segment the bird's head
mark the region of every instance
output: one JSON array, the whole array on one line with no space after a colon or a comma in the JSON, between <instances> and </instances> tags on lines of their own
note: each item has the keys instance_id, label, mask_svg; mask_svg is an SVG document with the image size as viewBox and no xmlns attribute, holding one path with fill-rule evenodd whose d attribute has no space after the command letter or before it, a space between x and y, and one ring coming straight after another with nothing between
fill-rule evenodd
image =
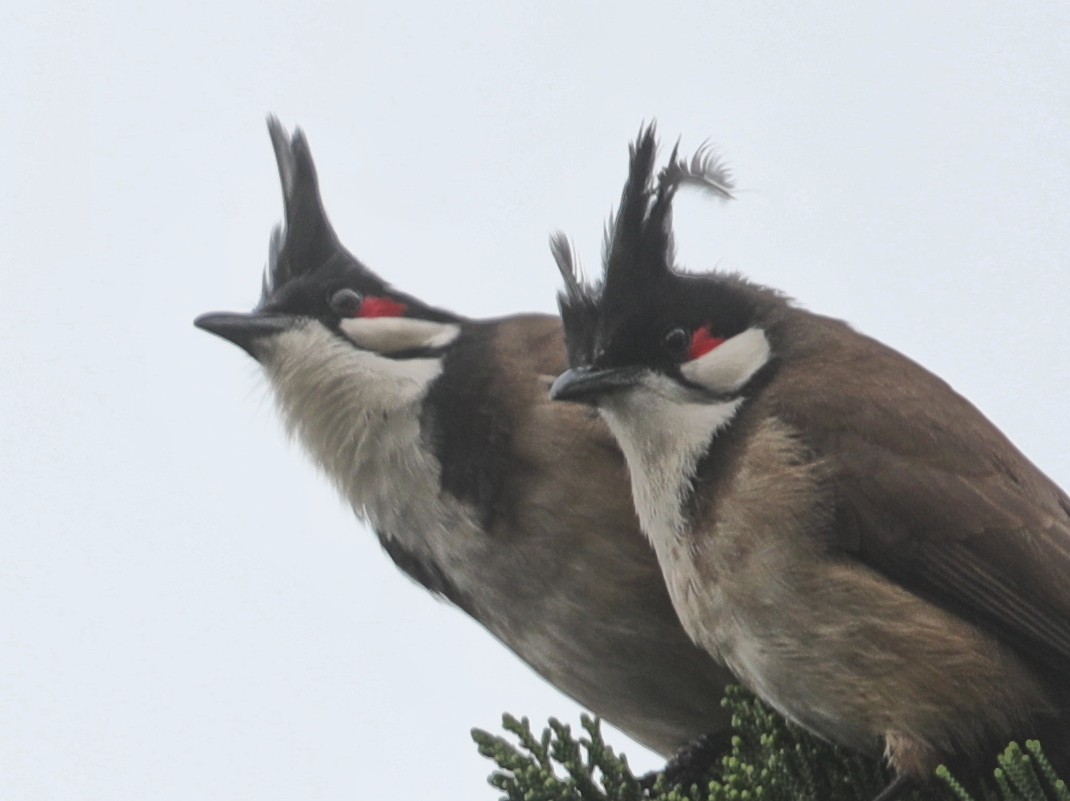
<instances>
[{"instance_id":1,"label":"bird's head","mask_svg":"<svg viewBox=\"0 0 1070 801\"><path fill-rule=\"evenodd\" d=\"M447 345L458 332L459 317L428 306L412 296L397 291L361 263L342 246L323 208L314 164L306 137L298 128L291 137L275 117L269 117L268 124L283 191L285 222L273 230L259 304L251 313L214 312L199 316L194 324L238 345L261 363L273 359L280 334L298 331L328 332L350 346L395 359L427 354Z\"/></svg>"},{"instance_id":2,"label":"bird's head","mask_svg":"<svg viewBox=\"0 0 1070 801\"><path fill-rule=\"evenodd\" d=\"M629 172L618 210L607 225L603 254L603 277L590 283L581 276L566 239L559 233L551 239L551 248L566 285L559 297L571 369L556 379L551 394L556 399L585 403L607 410L626 398L641 403L643 395L688 404L724 403L740 398L773 357L769 328L786 302L780 295L731 274L688 274L675 269L671 206L678 188L693 184L722 199L731 199L732 183L726 168L704 146L689 160L679 157L675 148L668 164L655 175L656 138L653 124L644 128L630 150Z\"/></svg>"}]
</instances>

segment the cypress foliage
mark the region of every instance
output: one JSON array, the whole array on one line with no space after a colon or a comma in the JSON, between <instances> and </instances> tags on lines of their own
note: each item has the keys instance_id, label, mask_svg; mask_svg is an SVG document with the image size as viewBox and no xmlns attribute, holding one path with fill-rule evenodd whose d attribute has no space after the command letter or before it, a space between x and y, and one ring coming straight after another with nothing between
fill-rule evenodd
<instances>
[{"instance_id":1,"label":"cypress foliage","mask_svg":"<svg viewBox=\"0 0 1070 801\"><path fill-rule=\"evenodd\" d=\"M648 792L632 773L624 755L617 755L602 739L599 720L581 716L582 735L574 736L569 726L552 718L540 736L534 735L529 720L503 715L503 728L513 739L474 729L472 735L481 753L498 765L487 781L502 793L502 801L869 801L890 781L891 775L880 762L839 749L784 721L756 698L740 688L730 687L723 702L732 713L732 748L699 784L687 788L668 786L662 775ZM1014 742L995 758L992 779L982 783L979 796L973 796L942 767L930 787L907 796L908 801L1070 801L1070 787L1056 776L1038 743L1029 740L1024 748Z\"/></svg>"}]
</instances>

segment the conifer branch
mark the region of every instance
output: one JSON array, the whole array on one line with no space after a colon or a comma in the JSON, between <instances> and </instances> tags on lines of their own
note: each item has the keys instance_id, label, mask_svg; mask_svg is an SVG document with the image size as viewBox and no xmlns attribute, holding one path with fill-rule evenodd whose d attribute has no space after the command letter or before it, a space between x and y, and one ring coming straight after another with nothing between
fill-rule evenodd
<instances>
[{"instance_id":1,"label":"conifer branch","mask_svg":"<svg viewBox=\"0 0 1070 801\"><path fill-rule=\"evenodd\" d=\"M481 753L498 766L487 781L504 794L501 801L747 801L869 801L891 780L891 774L880 762L837 748L784 721L756 698L738 687L729 687L723 703L731 711L733 735L730 752L697 784L687 787L671 786L661 775L648 791L631 771L626 760L603 741L598 719L581 715L582 734L574 736L569 726L552 718L540 737L535 737L528 720L503 716L503 727L517 742L474 728L472 735ZM1055 773L1037 741L1027 741L1024 748L1013 742L993 760L996 766L991 779L969 782L972 792L942 765L930 786L907 796L908 801L1070 801L1070 788Z\"/></svg>"}]
</instances>

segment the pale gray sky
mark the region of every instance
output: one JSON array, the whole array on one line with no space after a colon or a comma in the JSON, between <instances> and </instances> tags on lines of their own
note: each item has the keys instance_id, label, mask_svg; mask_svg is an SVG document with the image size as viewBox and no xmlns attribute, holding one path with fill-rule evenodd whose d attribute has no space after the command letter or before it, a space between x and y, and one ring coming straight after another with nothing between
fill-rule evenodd
<instances>
[{"instance_id":1,"label":"pale gray sky","mask_svg":"<svg viewBox=\"0 0 1070 801\"><path fill-rule=\"evenodd\" d=\"M576 721L578 712L474 624L404 580L296 448L285 443L255 366L242 352L191 327L199 311L248 308L256 300L269 232L282 207L263 116L271 110L309 134L329 212L349 249L399 287L472 316L553 309L558 279L544 242L552 227L569 232L589 267L596 266L603 219L624 181L627 144L644 119L657 117L666 145L680 133L688 150L710 137L733 166L742 191L728 208L689 195L679 201L680 254L687 266L737 268L904 350L963 391L1059 484L1070 486L1070 88L1070 6L1064 1L1009 3L331 3L41 3L0 8L0 145L0 372L0 797L7 799L347 799L379 796L436 801L496 798L467 732L472 725L495 728L501 711ZM639 770L657 761L617 735Z\"/></svg>"}]
</instances>

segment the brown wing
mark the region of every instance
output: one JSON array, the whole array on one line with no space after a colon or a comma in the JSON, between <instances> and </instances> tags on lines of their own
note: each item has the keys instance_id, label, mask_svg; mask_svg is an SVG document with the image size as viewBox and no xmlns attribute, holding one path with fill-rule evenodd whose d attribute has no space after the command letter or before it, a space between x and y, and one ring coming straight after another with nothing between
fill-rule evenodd
<instances>
[{"instance_id":1,"label":"brown wing","mask_svg":"<svg viewBox=\"0 0 1070 801\"><path fill-rule=\"evenodd\" d=\"M1028 460L979 411L938 378L896 352L833 321L819 319L766 389L766 400L803 434L812 450L828 467L835 511L835 546L846 550L895 581L997 634L1032 661L1045 664L1064 676L1070 675L1070 498Z\"/></svg>"}]
</instances>

